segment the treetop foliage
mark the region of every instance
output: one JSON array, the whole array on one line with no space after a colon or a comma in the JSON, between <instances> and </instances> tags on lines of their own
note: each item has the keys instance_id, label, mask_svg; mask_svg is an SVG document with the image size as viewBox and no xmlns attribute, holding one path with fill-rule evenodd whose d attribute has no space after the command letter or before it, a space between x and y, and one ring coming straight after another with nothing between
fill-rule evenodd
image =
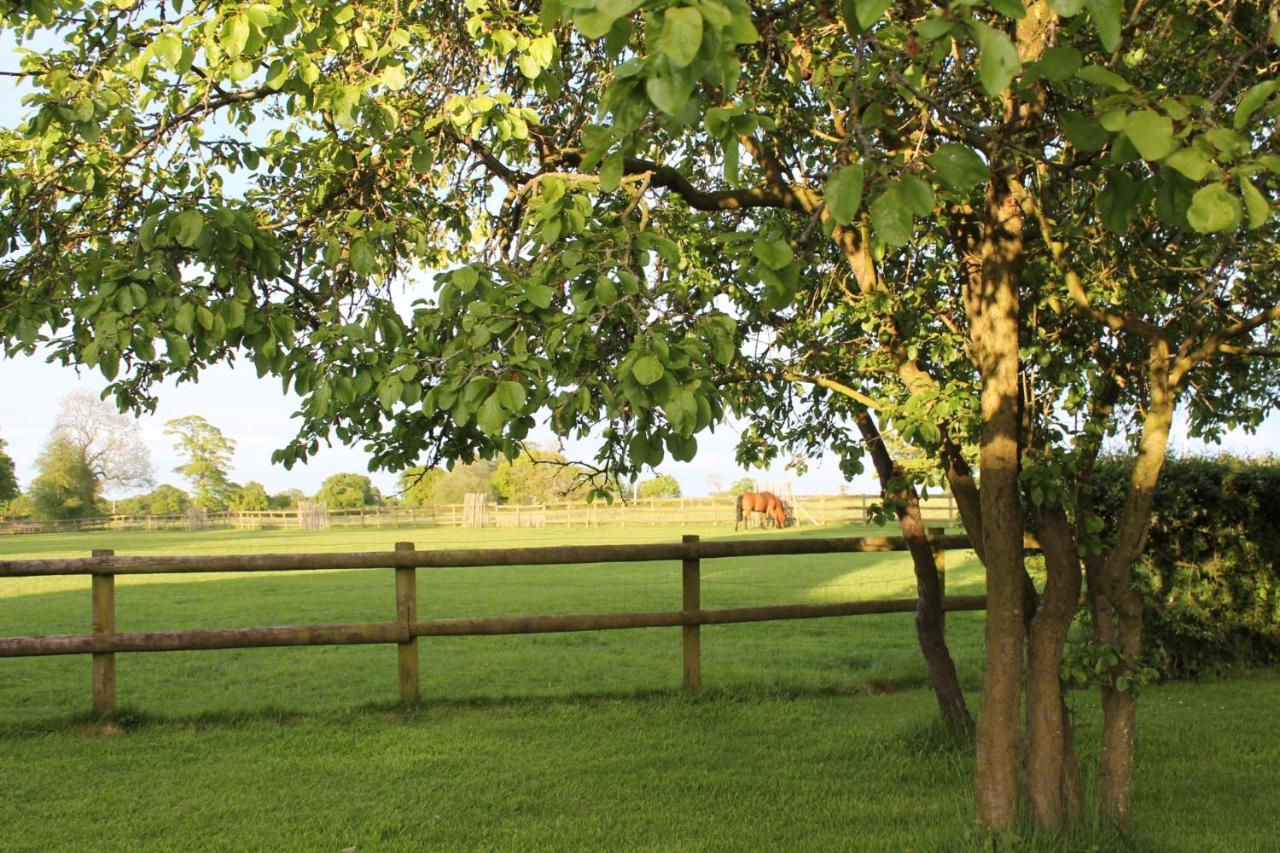
<instances>
[{"instance_id":1,"label":"treetop foliage","mask_svg":"<svg viewBox=\"0 0 1280 853\"><path fill-rule=\"evenodd\" d=\"M597 474L630 473L695 454L698 434L737 414L749 421L739 459L765 463L783 451L834 450L853 474L863 453L844 416L868 406L925 452L974 440L978 394L964 311L988 193L1009 191L1029 223L1022 339L1041 446L1067 447L1064 427L1117 384L1126 389L1110 407L1122 415L1142 410L1148 345L1161 340L1199 431L1258 423L1280 388L1269 352L1276 319L1277 31L1275 15L1255 3L963 0L940 6L870 0L806 3L735 0L471 0L465 2L41 2L0 5L2 25L32 47L21 60L28 120L0 134L0 225L13 236L0 259L1 335L9 353L47 343L62 360L100 368L121 403L148 406L158 378L194 379L208 363L244 357L304 397L302 429L277 457L292 465L329 440L367 442L377 465L395 468L501 454L514 458L541 416L559 436L602 435ZM418 299L407 314L391 301L399 286Z\"/></svg>"}]
</instances>

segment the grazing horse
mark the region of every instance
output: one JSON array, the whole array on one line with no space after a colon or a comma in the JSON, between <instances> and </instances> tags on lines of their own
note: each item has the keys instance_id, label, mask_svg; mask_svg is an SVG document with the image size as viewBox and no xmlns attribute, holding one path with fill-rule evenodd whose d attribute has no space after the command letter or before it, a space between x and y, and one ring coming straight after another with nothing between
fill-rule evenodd
<instances>
[{"instance_id":1,"label":"grazing horse","mask_svg":"<svg viewBox=\"0 0 1280 853\"><path fill-rule=\"evenodd\" d=\"M766 517L765 522L771 517L779 528L786 526L787 522L786 510L781 501L776 495L770 492L749 492L737 497L736 510L735 532L740 523L745 523L749 529L750 515L757 513L764 513Z\"/></svg>"}]
</instances>

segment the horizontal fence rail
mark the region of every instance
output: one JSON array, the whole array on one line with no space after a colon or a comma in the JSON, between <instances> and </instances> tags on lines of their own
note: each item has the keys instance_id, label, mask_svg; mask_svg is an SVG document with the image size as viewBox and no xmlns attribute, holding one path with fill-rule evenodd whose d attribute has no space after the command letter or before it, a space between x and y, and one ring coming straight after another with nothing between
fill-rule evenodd
<instances>
[{"instance_id":1,"label":"horizontal fence rail","mask_svg":"<svg viewBox=\"0 0 1280 853\"><path fill-rule=\"evenodd\" d=\"M119 556L109 551L96 551L88 559L0 560L0 578L91 575L92 634L0 637L0 658L85 654L93 655L93 709L102 715L115 707L115 653L351 644L395 644L398 648L400 695L406 703L420 699L418 641L421 637L521 634L668 627L681 627L685 687L701 685L700 627L705 625L875 614L915 612L917 599L900 599L775 605L704 610L700 603L700 563L704 559L905 551L908 545L902 537L859 537L701 542L697 536L686 536L681 543L662 543L497 549L416 550L411 543L397 543L395 550L374 552L203 556ZM169 573L351 570L355 569L393 569L396 576L396 617L394 621L321 625L221 628L147 632L115 631L115 576ZM674 611L417 619L416 569L670 561L682 563L682 610ZM972 547L968 536L944 535L934 529L929 538L940 585L945 592L945 551ZM985 610L986 596L943 597L944 611Z\"/></svg>"},{"instance_id":2,"label":"horizontal fence rail","mask_svg":"<svg viewBox=\"0 0 1280 853\"><path fill-rule=\"evenodd\" d=\"M430 568L636 562L737 557L904 551L908 549L903 537L834 537L817 539L762 539L758 540L535 547L490 549L405 550L345 553L259 554L216 556L104 556L84 558L29 560L0 560L0 577L65 575L299 571L404 568ZM934 536L930 542L944 550L972 547L968 535Z\"/></svg>"}]
</instances>

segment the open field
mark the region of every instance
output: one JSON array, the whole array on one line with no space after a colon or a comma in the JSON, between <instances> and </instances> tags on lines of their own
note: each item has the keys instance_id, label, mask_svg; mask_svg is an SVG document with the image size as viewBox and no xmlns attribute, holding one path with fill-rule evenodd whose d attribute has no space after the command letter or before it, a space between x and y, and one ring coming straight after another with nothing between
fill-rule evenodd
<instances>
[{"instance_id":1,"label":"open field","mask_svg":"<svg viewBox=\"0 0 1280 853\"><path fill-rule=\"evenodd\" d=\"M423 708L396 709L396 653L388 645L118 655L120 716L105 727L89 722L89 657L0 659L0 850L678 849L943 850L969 846L972 750L939 737L909 615L703 627L703 691L680 692L679 629L656 629L533 636L423 639ZM1166 685L1147 690L1141 709L1136 835L1126 846L1141 850L1267 850L1280 832L1280 753L1269 711L1280 701L1280 676L1261 674L1220 683ZM395 612L391 570L259 575L137 576L117 578L120 630L379 620ZM419 608L424 617L668 609L680 604L680 567L675 563L418 570ZM723 537L723 527L566 530L96 533L0 539L4 557L84 556L94 547L123 554L379 550L406 539L423 548L677 540L684 531ZM915 587L905 554L867 554L704 561L705 607L909 596ZM0 635L88 631L89 578L0 579ZM982 613L949 614L948 635L967 689L980 679ZM948 592L982 592L981 570L966 552L950 552ZM1097 735L1093 696L1073 699L1088 751ZM1120 840L1092 835L1051 849L1114 848ZM885 531L843 528L801 534L850 535Z\"/></svg>"}]
</instances>

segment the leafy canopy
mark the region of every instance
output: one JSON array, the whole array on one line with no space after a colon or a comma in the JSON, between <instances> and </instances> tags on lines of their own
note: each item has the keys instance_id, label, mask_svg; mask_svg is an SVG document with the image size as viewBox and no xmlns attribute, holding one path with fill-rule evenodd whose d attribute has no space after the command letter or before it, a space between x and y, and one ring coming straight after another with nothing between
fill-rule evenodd
<instances>
[{"instance_id":1,"label":"leafy canopy","mask_svg":"<svg viewBox=\"0 0 1280 853\"><path fill-rule=\"evenodd\" d=\"M148 406L158 378L194 379L207 364L243 357L304 397L300 432L276 457L289 466L330 440L367 442L380 467L517 454L540 418L561 436L602 438L596 474L627 473L695 455L698 435L737 414L750 421L739 450L745 463L833 448L855 472L863 451L844 417L869 405L907 442L927 451L974 439L976 376L966 330L964 266L985 194L1011 174L1036 225L1024 268L1026 349L1049 440L1116 374L1130 391L1118 411L1142 409L1133 338L1158 329L1189 362L1181 377L1197 429L1256 423L1275 399L1275 369L1247 354L1268 349L1276 300L1276 27L1252 4L968 1L924 10L872 0L827 4L594 0L304 3L288 0L114 4L65 1L0 5L3 25L32 48L21 57L29 119L0 135L0 225L13 236L0 259L0 336L11 353L46 343L63 360L100 369L121 403ZM402 286L416 302L406 313L391 300ZM1011 102L1039 105L1009 116Z\"/></svg>"}]
</instances>

